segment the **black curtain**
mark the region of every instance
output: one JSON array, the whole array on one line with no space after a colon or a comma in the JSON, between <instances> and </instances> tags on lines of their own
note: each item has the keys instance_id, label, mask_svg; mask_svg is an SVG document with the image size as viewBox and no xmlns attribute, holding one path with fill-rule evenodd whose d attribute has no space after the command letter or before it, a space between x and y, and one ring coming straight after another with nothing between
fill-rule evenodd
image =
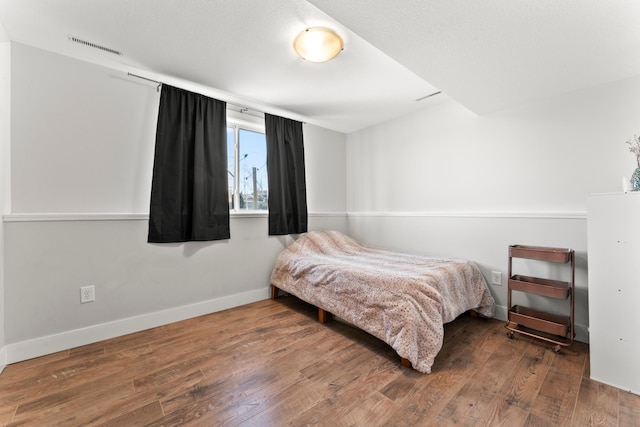
<instances>
[{"instance_id":1,"label":"black curtain","mask_svg":"<svg viewBox=\"0 0 640 427\"><path fill-rule=\"evenodd\" d=\"M307 231L308 216L307 207L302 123L292 120L268 114L265 114L265 129L267 149L267 168L269 192L268 197L269 219L269 235L299 234Z\"/></svg>"},{"instance_id":2,"label":"black curtain","mask_svg":"<svg viewBox=\"0 0 640 427\"><path fill-rule=\"evenodd\" d=\"M160 243L230 239L228 190L227 181L226 103L218 100L163 84L159 107L150 208L148 242Z\"/></svg>"}]
</instances>

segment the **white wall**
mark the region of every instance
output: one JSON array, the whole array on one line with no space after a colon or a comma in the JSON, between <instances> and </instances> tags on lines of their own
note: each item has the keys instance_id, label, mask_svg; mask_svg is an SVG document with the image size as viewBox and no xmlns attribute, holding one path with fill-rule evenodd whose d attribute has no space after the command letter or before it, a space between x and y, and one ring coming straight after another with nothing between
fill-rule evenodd
<instances>
[{"instance_id":1,"label":"white wall","mask_svg":"<svg viewBox=\"0 0 640 427\"><path fill-rule=\"evenodd\" d=\"M10 42L10 39L7 32L2 23L0 23L0 43L9 42Z\"/></svg>"},{"instance_id":2,"label":"white wall","mask_svg":"<svg viewBox=\"0 0 640 427\"><path fill-rule=\"evenodd\" d=\"M449 99L416 114L348 135L348 211L578 211L585 212L585 194L592 192L603 192L621 189L621 176L630 176L635 167L635 158L628 151L625 141L640 130L637 114L639 104L640 77L553 99L545 102L488 116L477 116Z\"/></svg>"},{"instance_id":3,"label":"white wall","mask_svg":"<svg viewBox=\"0 0 640 427\"><path fill-rule=\"evenodd\" d=\"M262 215L234 215L231 220L231 241L160 245L146 244L148 206L159 94L153 86L106 68L14 43L12 47L12 126L11 179L12 213L5 217L6 296L6 340L10 362L128 332L268 297L269 277L276 255L292 238L267 236L267 218ZM304 125L310 229L332 228L346 231L345 160L345 135L310 125ZM96 286L96 302L79 304L79 287L91 284Z\"/></svg>"},{"instance_id":4,"label":"white wall","mask_svg":"<svg viewBox=\"0 0 640 427\"><path fill-rule=\"evenodd\" d=\"M629 177L635 168L635 161L624 142L640 130L637 114L640 109L640 77L561 96L539 103L479 117L444 97L430 107L412 115L347 135L347 208L349 212L349 229L352 235L370 243L413 252L445 256L459 256L477 260L487 278L492 270L503 272L503 285L490 287L500 307L498 314L506 317L506 287L507 247L510 243L570 247L577 251L578 264L577 279L576 320L580 340L587 340L586 194L621 190L622 175Z\"/></svg>"},{"instance_id":5,"label":"white wall","mask_svg":"<svg viewBox=\"0 0 640 427\"><path fill-rule=\"evenodd\" d=\"M4 29L0 23L0 214L5 213L9 207L7 186L8 186L10 166L9 156L10 144L10 69L11 47L10 43ZM4 225L0 220L0 373L6 364L5 331L5 299L4 294L5 272Z\"/></svg>"},{"instance_id":6,"label":"white wall","mask_svg":"<svg viewBox=\"0 0 640 427\"><path fill-rule=\"evenodd\" d=\"M14 43L12 88L14 95L12 105L12 164L20 166L12 168L12 212L17 213L45 212L50 213L80 212L85 213L141 213L148 212L157 113L159 98L154 86L137 79L129 78L123 73L23 45Z\"/></svg>"}]
</instances>

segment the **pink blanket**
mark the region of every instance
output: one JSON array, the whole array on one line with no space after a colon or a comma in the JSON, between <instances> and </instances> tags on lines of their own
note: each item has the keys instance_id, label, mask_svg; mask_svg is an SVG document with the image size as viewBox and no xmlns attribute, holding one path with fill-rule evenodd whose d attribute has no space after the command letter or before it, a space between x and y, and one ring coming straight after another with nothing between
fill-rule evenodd
<instances>
[{"instance_id":1,"label":"pink blanket","mask_svg":"<svg viewBox=\"0 0 640 427\"><path fill-rule=\"evenodd\" d=\"M292 294L345 320L386 342L402 357L408 359L416 370L429 374L435 358L442 346L444 331L443 324L451 321L463 312L472 309L487 317L493 316L494 302L477 264L467 260L431 258L388 251L365 246L336 231L305 233L278 256L271 278L271 283L278 288Z\"/></svg>"}]
</instances>

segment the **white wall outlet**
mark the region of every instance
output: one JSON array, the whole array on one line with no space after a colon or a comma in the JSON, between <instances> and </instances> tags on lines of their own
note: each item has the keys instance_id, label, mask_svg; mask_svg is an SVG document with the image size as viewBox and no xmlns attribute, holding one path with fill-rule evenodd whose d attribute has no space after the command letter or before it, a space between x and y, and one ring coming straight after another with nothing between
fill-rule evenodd
<instances>
[{"instance_id":1,"label":"white wall outlet","mask_svg":"<svg viewBox=\"0 0 640 427\"><path fill-rule=\"evenodd\" d=\"M88 286L80 287L80 303L86 303L95 301L95 286L92 285Z\"/></svg>"},{"instance_id":2,"label":"white wall outlet","mask_svg":"<svg viewBox=\"0 0 640 427\"><path fill-rule=\"evenodd\" d=\"M491 282L494 286L495 285L501 286L502 284L501 276L501 272L497 271L492 271L491 274Z\"/></svg>"}]
</instances>

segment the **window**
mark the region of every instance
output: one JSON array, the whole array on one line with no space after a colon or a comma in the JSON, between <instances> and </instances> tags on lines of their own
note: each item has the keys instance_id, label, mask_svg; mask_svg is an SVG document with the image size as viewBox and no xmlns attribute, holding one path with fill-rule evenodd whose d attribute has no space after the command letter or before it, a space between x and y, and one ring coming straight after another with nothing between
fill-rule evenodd
<instances>
[{"instance_id":1,"label":"window","mask_svg":"<svg viewBox=\"0 0 640 427\"><path fill-rule=\"evenodd\" d=\"M231 211L254 211L259 210L266 211L268 207L268 188L266 158L266 140L264 132L258 129L250 129L241 125L229 123L227 129L228 170L229 178L229 203Z\"/></svg>"}]
</instances>

